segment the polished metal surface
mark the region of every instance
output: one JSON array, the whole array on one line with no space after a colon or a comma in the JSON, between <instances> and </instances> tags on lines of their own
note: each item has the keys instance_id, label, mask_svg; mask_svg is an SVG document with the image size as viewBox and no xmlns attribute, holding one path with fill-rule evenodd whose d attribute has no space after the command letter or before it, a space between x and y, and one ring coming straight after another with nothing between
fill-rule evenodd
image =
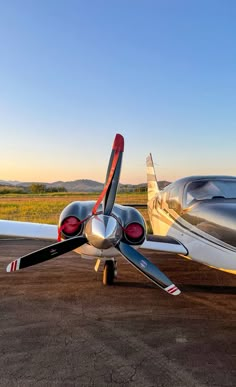
<instances>
[{"instance_id":1,"label":"polished metal surface","mask_svg":"<svg viewBox=\"0 0 236 387\"><path fill-rule=\"evenodd\" d=\"M86 220L82 225L81 230L81 234L85 234L85 227L87 230L89 226L86 226L86 223L90 222L89 217L92 217L92 210L96 202L94 201L76 201L69 204L62 212L60 216L59 223L60 228L64 219L71 216L77 217L81 221ZM138 210L132 207L128 206L123 206L118 204L114 204L112 212L112 215L123 228L128 227L126 226L132 222L138 223L144 228L144 234L146 234L146 226L144 218ZM102 211L102 206L100 205L97 211L98 215L96 216L100 216L102 214L98 214ZM62 236L66 239L68 235L63 234L63 229L62 231Z\"/></svg>"},{"instance_id":2,"label":"polished metal surface","mask_svg":"<svg viewBox=\"0 0 236 387\"><path fill-rule=\"evenodd\" d=\"M187 211L183 214L181 218L185 220L199 232L199 233L204 232L217 239L232 246L236 247L236 199L222 199L217 199L206 200L199 202L194 205Z\"/></svg>"},{"instance_id":3,"label":"polished metal surface","mask_svg":"<svg viewBox=\"0 0 236 387\"><path fill-rule=\"evenodd\" d=\"M122 229L117 220L112 216L108 216L101 214L91 217L86 224L85 229L85 234L90 244L97 248L102 249L107 249L117 244L120 240L122 236Z\"/></svg>"},{"instance_id":4,"label":"polished metal surface","mask_svg":"<svg viewBox=\"0 0 236 387\"><path fill-rule=\"evenodd\" d=\"M196 176L178 180L165 188L159 195L155 201L155 207L159 213L159 209L163 210L163 214L167 214L180 225L209 240L215 241L215 237L220 242L236 248L236 178L231 176Z\"/></svg>"}]
</instances>

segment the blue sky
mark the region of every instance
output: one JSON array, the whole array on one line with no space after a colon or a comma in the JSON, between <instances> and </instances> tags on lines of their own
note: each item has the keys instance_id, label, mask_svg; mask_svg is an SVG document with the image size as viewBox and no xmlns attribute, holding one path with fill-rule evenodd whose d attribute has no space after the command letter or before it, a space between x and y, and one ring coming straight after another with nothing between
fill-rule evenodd
<instances>
[{"instance_id":1,"label":"blue sky","mask_svg":"<svg viewBox=\"0 0 236 387\"><path fill-rule=\"evenodd\" d=\"M236 22L236 2L232 0L110 0L0 0L0 132L1 136L0 169L0 179L32 181L44 181L71 180L83 178L104 181L111 148L115 134L122 133L125 139L125 149L121 179L123 183L145 183L145 157L151 152L156 163L158 179L172 180L186 175L201 174L236 174Z\"/></svg>"}]
</instances>

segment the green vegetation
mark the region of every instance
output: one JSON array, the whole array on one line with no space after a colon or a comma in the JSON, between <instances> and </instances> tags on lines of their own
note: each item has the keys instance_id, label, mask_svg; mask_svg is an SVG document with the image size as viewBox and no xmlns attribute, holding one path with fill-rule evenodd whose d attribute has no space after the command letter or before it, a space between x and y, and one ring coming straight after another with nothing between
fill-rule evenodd
<instances>
[{"instance_id":1,"label":"green vegetation","mask_svg":"<svg viewBox=\"0 0 236 387\"><path fill-rule=\"evenodd\" d=\"M99 193L72 193L59 192L55 193L27 194L17 194L13 193L0 195L0 219L11 220L34 222L53 224L57 224L60 213L66 205L73 201L97 200ZM146 205L147 201L147 192L132 192L130 193L118 193L117 195L116 202L120 204L142 204ZM149 228L148 214L146 209L140 209L140 211L144 217Z\"/></svg>"},{"instance_id":2,"label":"green vegetation","mask_svg":"<svg viewBox=\"0 0 236 387\"><path fill-rule=\"evenodd\" d=\"M0 185L0 195L11 194L23 194L25 192L24 189L25 188L13 186L8 186Z\"/></svg>"},{"instance_id":3,"label":"green vegetation","mask_svg":"<svg viewBox=\"0 0 236 387\"><path fill-rule=\"evenodd\" d=\"M31 192L33 194L49 193L52 192L66 192L67 190L63 187L53 187L47 188L45 184L37 183L32 183L29 188L29 192Z\"/></svg>"},{"instance_id":4,"label":"green vegetation","mask_svg":"<svg viewBox=\"0 0 236 387\"><path fill-rule=\"evenodd\" d=\"M44 184L36 183L32 183L30 187L28 188L30 188L30 192L34 194L36 194L45 193L46 191L46 186Z\"/></svg>"},{"instance_id":5,"label":"green vegetation","mask_svg":"<svg viewBox=\"0 0 236 387\"><path fill-rule=\"evenodd\" d=\"M16 186L4 185L0 185L0 195L13 194L41 194L50 193L67 192L66 188L62 186L52 187L46 187L46 185L41 183L33 183L27 187L25 186Z\"/></svg>"}]
</instances>

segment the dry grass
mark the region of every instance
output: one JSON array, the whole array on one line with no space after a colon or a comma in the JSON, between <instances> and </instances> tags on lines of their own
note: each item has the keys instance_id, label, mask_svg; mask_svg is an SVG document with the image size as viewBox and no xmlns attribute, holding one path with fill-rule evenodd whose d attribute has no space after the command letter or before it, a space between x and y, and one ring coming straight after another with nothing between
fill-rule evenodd
<instances>
[{"instance_id":1,"label":"dry grass","mask_svg":"<svg viewBox=\"0 0 236 387\"><path fill-rule=\"evenodd\" d=\"M60 213L66 205L73 201L97 200L99 193L61 193L57 194L30 195L22 194L18 194L0 195L0 219L35 222L51 224L57 224ZM147 193L121 193L117 195L116 202L120 204L146 204L147 200ZM140 210L148 224L147 209L140 209Z\"/></svg>"}]
</instances>

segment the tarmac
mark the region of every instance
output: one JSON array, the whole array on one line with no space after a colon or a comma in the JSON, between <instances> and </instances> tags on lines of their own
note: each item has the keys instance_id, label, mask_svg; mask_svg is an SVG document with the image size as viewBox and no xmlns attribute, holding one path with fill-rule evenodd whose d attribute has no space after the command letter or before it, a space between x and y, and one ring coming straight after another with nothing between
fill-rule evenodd
<instances>
[{"instance_id":1,"label":"tarmac","mask_svg":"<svg viewBox=\"0 0 236 387\"><path fill-rule=\"evenodd\" d=\"M181 295L174 297L157 287L121 257L118 260L118 278L113 286L102 286L102 271L96 273L93 269L95 262L81 259L78 255L72 252L39 265L13 273L6 273L5 268L10 261L50 243L37 240L0 240L0 386L19 387L38 386L42 387L67 386L171 387L236 387L236 276L218 271L174 255L153 252L141 251L167 275L182 291Z\"/></svg>"}]
</instances>

